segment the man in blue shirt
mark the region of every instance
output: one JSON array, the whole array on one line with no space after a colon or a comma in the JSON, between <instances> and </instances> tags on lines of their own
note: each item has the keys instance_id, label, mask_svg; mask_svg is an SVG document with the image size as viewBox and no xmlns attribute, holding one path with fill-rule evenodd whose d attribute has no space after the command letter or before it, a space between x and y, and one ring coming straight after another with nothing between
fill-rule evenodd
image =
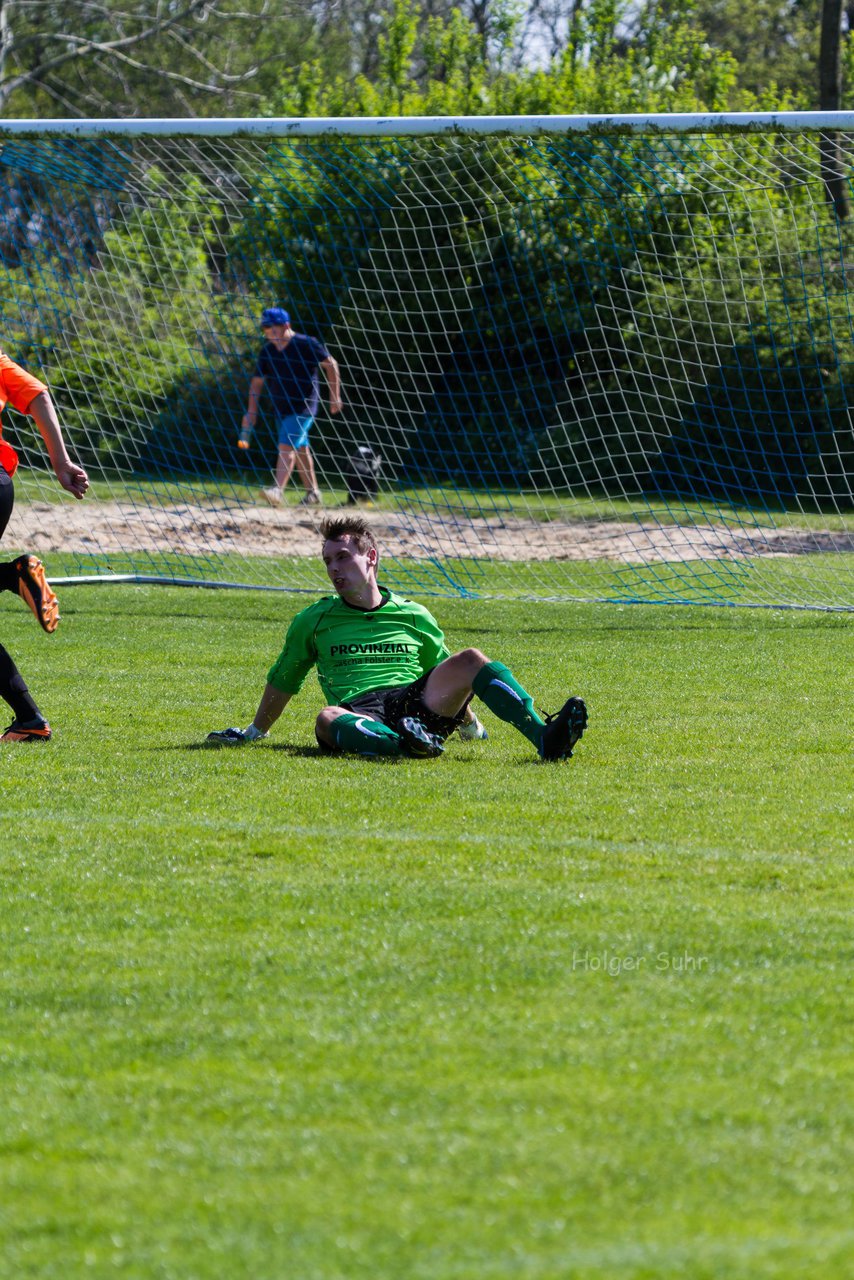
<instances>
[{"instance_id":1,"label":"man in blue shirt","mask_svg":"<svg viewBox=\"0 0 854 1280\"><path fill-rule=\"evenodd\" d=\"M266 340L250 383L248 409L242 421L241 446L248 447L249 437L257 419L258 402L265 384L270 392L277 423L279 448L274 487L262 490L262 496L272 506L280 506L283 491L296 465L305 490L301 505L319 504L320 496L316 481L313 459L308 444L308 434L319 407L319 388L318 369L322 368L328 384L330 413L335 414L341 410L339 365L317 339L294 332L288 313L279 307L265 309L261 318L261 327Z\"/></svg>"}]
</instances>

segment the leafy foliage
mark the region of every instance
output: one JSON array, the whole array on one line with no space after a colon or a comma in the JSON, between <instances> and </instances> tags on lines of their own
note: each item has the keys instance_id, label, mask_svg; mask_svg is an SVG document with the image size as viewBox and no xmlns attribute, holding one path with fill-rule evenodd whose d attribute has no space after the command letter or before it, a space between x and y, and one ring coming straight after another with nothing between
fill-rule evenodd
<instances>
[{"instance_id":1,"label":"leafy foliage","mask_svg":"<svg viewBox=\"0 0 854 1280\"><path fill-rule=\"evenodd\" d=\"M745 140L750 183L733 176L727 142L569 135L564 138L363 142L327 139L297 144L281 138L235 154L227 176L214 149L194 148L179 179L144 160L144 182L122 198L108 189L99 197L110 212L89 262L65 261L63 282L45 306L43 279L11 263L11 292L30 304L6 328L8 345L45 363L71 406L68 422L81 453L94 441L101 464L198 469L233 463L233 431L255 347L254 317L268 299L286 301L298 325L325 338L348 372L348 417L320 446L321 462L337 468L357 441L377 445L401 477L443 478L490 486L548 474L550 487L688 487L705 458L724 489L744 497L737 479L773 436L766 463L775 472L797 460L789 484L814 501L847 501L844 459L850 448L847 364L839 354L836 334L849 332L846 292L850 237L817 202L816 160L767 140ZM519 20L511 8L496 7L487 32L456 11L426 20L412 0L394 0L378 37L374 75L326 75L322 61L308 59L270 100L281 114L378 115L704 110L746 105L732 56L716 52L696 29L687 7L655 10L628 48L624 12L615 0L595 0L578 10L565 50L545 69L518 68L511 58ZM801 407L783 416L764 407L795 386ZM798 278L814 258L821 293L798 292ZM239 206L219 198L225 177L242 192ZM56 154L49 153L40 170L56 173ZM20 156L6 149L2 160L21 169Z\"/></svg>"}]
</instances>

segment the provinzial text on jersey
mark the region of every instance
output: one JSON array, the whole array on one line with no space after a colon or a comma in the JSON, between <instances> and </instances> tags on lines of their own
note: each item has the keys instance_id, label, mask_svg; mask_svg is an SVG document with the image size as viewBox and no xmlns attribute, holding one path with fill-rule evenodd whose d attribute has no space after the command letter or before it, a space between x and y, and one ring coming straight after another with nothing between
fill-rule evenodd
<instances>
[{"instance_id":1,"label":"provinzial text on jersey","mask_svg":"<svg viewBox=\"0 0 854 1280\"><path fill-rule=\"evenodd\" d=\"M359 644L352 643L348 644L334 645L330 647L330 656L332 657L343 654L406 654L415 653L419 650L417 645L409 645L402 643L373 643Z\"/></svg>"}]
</instances>

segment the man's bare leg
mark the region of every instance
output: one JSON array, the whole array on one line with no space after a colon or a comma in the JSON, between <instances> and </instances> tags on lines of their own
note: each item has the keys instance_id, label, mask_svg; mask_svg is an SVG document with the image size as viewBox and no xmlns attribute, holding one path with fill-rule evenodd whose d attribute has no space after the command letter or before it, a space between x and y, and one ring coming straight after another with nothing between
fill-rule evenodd
<instances>
[{"instance_id":1,"label":"man's bare leg","mask_svg":"<svg viewBox=\"0 0 854 1280\"><path fill-rule=\"evenodd\" d=\"M489 659L479 650L470 648L453 655L441 663L431 671L426 683L423 696L424 703L430 710L447 717L453 717L468 703L473 695L472 685L478 673L489 663Z\"/></svg>"},{"instance_id":2,"label":"man's bare leg","mask_svg":"<svg viewBox=\"0 0 854 1280\"><path fill-rule=\"evenodd\" d=\"M423 696L424 703L431 710L443 715L455 716L467 703L475 693L493 713L516 728L542 753L544 748L546 724L535 711L532 698L503 664L491 661L479 650L471 648L461 651L442 662L430 673Z\"/></svg>"},{"instance_id":3,"label":"man's bare leg","mask_svg":"<svg viewBox=\"0 0 854 1280\"><path fill-rule=\"evenodd\" d=\"M296 450L296 466L301 479L307 493L318 493L313 457L309 447L304 446Z\"/></svg>"},{"instance_id":4,"label":"man's bare leg","mask_svg":"<svg viewBox=\"0 0 854 1280\"><path fill-rule=\"evenodd\" d=\"M275 481L276 485L281 491L285 488L292 474L297 456L297 451L290 445L280 445L278 454Z\"/></svg>"}]
</instances>

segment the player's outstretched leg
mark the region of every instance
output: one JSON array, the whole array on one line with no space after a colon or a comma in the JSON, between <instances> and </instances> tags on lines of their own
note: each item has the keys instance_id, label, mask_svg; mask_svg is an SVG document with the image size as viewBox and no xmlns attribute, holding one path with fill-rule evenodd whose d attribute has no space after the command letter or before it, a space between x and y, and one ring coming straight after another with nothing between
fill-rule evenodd
<instances>
[{"instance_id":1,"label":"player's outstretched leg","mask_svg":"<svg viewBox=\"0 0 854 1280\"><path fill-rule=\"evenodd\" d=\"M497 662L487 662L477 673L472 682L472 690L499 718L513 725L534 745L543 760L555 760L571 756L573 747L580 738L587 723L587 713L585 705L579 697L570 698L558 714L543 721L534 709L532 698L518 682L507 667Z\"/></svg>"},{"instance_id":2,"label":"player's outstretched leg","mask_svg":"<svg viewBox=\"0 0 854 1280\"><path fill-rule=\"evenodd\" d=\"M540 751L545 723L535 711L532 698L503 663L489 661L479 670L472 681L472 689L485 705L501 719L517 728Z\"/></svg>"},{"instance_id":3,"label":"player's outstretched leg","mask_svg":"<svg viewBox=\"0 0 854 1280\"><path fill-rule=\"evenodd\" d=\"M41 714L14 662L4 646L0 645L0 696L9 704L16 717L0 737L0 741L45 741L51 737L50 726Z\"/></svg>"},{"instance_id":4,"label":"player's outstretched leg","mask_svg":"<svg viewBox=\"0 0 854 1280\"><path fill-rule=\"evenodd\" d=\"M335 747L344 752L353 752L366 756L400 756L402 752L399 734L381 722L349 712L343 712L330 721L328 728L328 736ZM318 728L320 720L324 713L318 719Z\"/></svg>"},{"instance_id":5,"label":"player's outstretched leg","mask_svg":"<svg viewBox=\"0 0 854 1280\"><path fill-rule=\"evenodd\" d=\"M320 746L368 757L399 757L403 755L420 758L441 754L442 748L441 740L428 732L422 723L413 717L401 721L395 729L367 716L328 706L318 715L315 728Z\"/></svg>"}]
</instances>

